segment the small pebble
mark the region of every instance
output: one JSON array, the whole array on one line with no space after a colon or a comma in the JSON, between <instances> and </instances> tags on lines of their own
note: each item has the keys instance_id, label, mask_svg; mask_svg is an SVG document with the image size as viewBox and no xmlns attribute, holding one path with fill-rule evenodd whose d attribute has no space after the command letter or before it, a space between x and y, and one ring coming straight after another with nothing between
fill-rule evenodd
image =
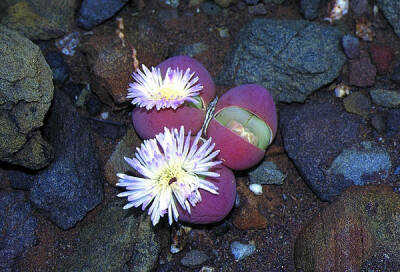
<instances>
[{"instance_id":1,"label":"small pebble","mask_svg":"<svg viewBox=\"0 0 400 272\"><path fill-rule=\"evenodd\" d=\"M177 8L179 5L179 0L158 0L162 3L166 5L170 6L174 8Z\"/></svg>"},{"instance_id":2,"label":"small pebble","mask_svg":"<svg viewBox=\"0 0 400 272\"><path fill-rule=\"evenodd\" d=\"M109 113L108 112L105 112L101 113L101 117L104 121L105 120L109 117Z\"/></svg>"},{"instance_id":3,"label":"small pebble","mask_svg":"<svg viewBox=\"0 0 400 272\"><path fill-rule=\"evenodd\" d=\"M205 2L201 7L202 12L206 14L207 15L213 16L221 14L221 8L216 4L212 2Z\"/></svg>"},{"instance_id":4,"label":"small pebble","mask_svg":"<svg viewBox=\"0 0 400 272\"><path fill-rule=\"evenodd\" d=\"M395 175L400 175L400 166L397 166L394 172Z\"/></svg>"},{"instance_id":5,"label":"small pebble","mask_svg":"<svg viewBox=\"0 0 400 272\"><path fill-rule=\"evenodd\" d=\"M370 54L371 58L375 65L379 74L386 74L388 71L394 55L393 49L390 46L386 45L374 44L370 46Z\"/></svg>"},{"instance_id":6,"label":"small pebble","mask_svg":"<svg viewBox=\"0 0 400 272\"><path fill-rule=\"evenodd\" d=\"M234 255L235 259L240 260L249 256L256 250L256 246L253 244L240 244L242 243L235 241L237 242L233 242L230 247L231 247L232 254Z\"/></svg>"},{"instance_id":7,"label":"small pebble","mask_svg":"<svg viewBox=\"0 0 400 272\"><path fill-rule=\"evenodd\" d=\"M400 84L400 65L397 65L394 69L392 74L390 78L393 81L399 84Z\"/></svg>"},{"instance_id":8,"label":"small pebble","mask_svg":"<svg viewBox=\"0 0 400 272\"><path fill-rule=\"evenodd\" d=\"M400 133L400 109L396 108L392 108L388 111L387 120L387 128L386 132L389 137L391 137L399 133Z\"/></svg>"},{"instance_id":9,"label":"small pebble","mask_svg":"<svg viewBox=\"0 0 400 272\"><path fill-rule=\"evenodd\" d=\"M262 195L263 191L262 190L262 186L259 184L250 184L249 189L256 195Z\"/></svg>"},{"instance_id":10,"label":"small pebble","mask_svg":"<svg viewBox=\"0 0 400 272\"><path fill-rule=\"evenodd\" d=\"M370 8L368 4L368 0L352 0L351 4L351 8L353 11L355 15L355 16L360 17L364 15L368 12L369 8Z\"/></svg>"},{"instance_id":11,"label":"small pebble","mask_svg":"<svg viewBox=\"0 0 400 272\"><path fill-rule=\"evenodd\" d=\"M320 4L320 0L300 0L300 12L304 17L305 19L310 20L314 20L317 18Z\"/></svg>"},{"instance_id":12,"label":"small pebble","mask_svg":"<svg viewBox=\"0 0 400 272\"><path fill-rule=\"evenodd\" d=\"M344 35L342 39L342 46L345 53L348 58L353 59L359 57L360 53L359 43L359 39L357 37L350 35Z\"/></svg>"},{"instance_id":13,"label":"small pebble","mask_svg":"<svg viewBox=\"0 0 400 272\"><path fill-rule=\"evenodd\" d=\"M94 95L90 94L87 98L87 102L85 104L86 109L91 116L95 116L101 113L102 108L102 104L98 97Z\"/></svg>"},{"instance_id":14,"label":"small pebble","mask_svg":"<svg viewBox=\"0 0 400 272\"><path fill-rule=\"evenodd\" d=\"M194 249L192 250L190 250L181 260L182 265L186 266L187 267L194 267L198 266L207 261L209 257L208 258L207 254L200 250Z\"/></svg>"},{"instance_id":15,"label":"small pebble","mask_svg":"<svg viewBox=\"0 0 400 272\"><path fill-rule=\"evenodd\" d=\"M219 28L218 30L221 38L227 38L229 37L229 33L228 29L224 28Z\"/></svg>"},{"instance_id":16,"label":"small pebble","mask_svg":"<svg viewBox=\"0 0 400 272\"><path fill-rule=\"evenodd\" d=\"M258 3L260 4L257 4L253 6L248 6L248 12L249 14L258 15L266 15L267 13L267 11L263 3Z\"/></svg>"},{"instance_id":17,"label":"small pebble","mask_svg":"<svg viewBox=\"0 0 400 272\"><path fill-rule=\"evenodd\" d=\"M251 5L255 5L260 1L258 0L243 0L247 3L245 4Z\"/></svg>"}]
</instances>

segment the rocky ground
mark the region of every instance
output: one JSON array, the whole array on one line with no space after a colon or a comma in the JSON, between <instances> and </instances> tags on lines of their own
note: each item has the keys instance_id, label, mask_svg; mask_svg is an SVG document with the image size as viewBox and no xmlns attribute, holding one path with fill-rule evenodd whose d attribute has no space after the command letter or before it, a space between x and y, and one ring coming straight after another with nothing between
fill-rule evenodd
<instances>
[{"instance_id":1,"label":"rocky ground","mask_svg":"<svg viewBox=\"0 0 400 272\"><path fill-rule=\"evenodd\" d=\"M0 3L0 57L2 65L0 69L0 133L2 140L0 147L0 267L0 271L296 271L400 271L400 1L384 1L351 0L348 13L332 22L327 21L335 1L254 0L238 1L112 1L68 0L49 4L45 1L19 1ZM215 80L219 96L235 85L261 83L273 94L278 111L279 127L275 140L269 147L261 164L247 171L237 171L237 201L231 214L220 223L203 226L177 223L170 226L164 221L153 228L148 217L138 209L122 210L126 199L117 199L116 173L129 171L121 157L132 155L141 142L131 125L132 106L125 96L136 61L150 67L174 55L190 55L203 64ZM254 183L262 184L263 194L255 195L248 187Z\"/></svg>"}]
</instances>

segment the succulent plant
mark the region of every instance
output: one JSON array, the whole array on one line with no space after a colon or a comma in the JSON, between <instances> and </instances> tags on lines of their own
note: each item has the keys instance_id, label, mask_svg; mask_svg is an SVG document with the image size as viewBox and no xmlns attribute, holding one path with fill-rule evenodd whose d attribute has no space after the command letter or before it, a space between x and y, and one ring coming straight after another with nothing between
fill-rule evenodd
<instances>
[{"instance_id":1,"label":"succulent plant","mask_svg":"<svg viewBox=\"0 0 400 272\"><path fill-rule=\"evenodd\" d=\"M164 131L164 127L171 128L179 128L182 124L188 132L190 129L194 134L200 130L205 119L206 109L209 103L214 99L216 95L214 82L205 67L196 60L188 56L177 56L168 59L161 63L150 71L147 68L143 67L144 72L133 73L133 76L136 82L130 84L128 91L128 97L133 99L132 103L137 105L132 114L132 118L135 130L142 139L148 139L153 138L156 134Z\"/></svg>"},{"instance_id":2,"label":"succulent plant","mask_svg":"<svg viewBox=\"0 0 400 272\"><path fill-rule=\"evenodd\" d=\"M235 87L229 90L221 96L216 105L214 118L209 123L206 134L207 138L212 137L216 149L221 151L217 158L222 161L224 165L234 170L245 170L255 165L263 159L266 149L275 137L277 129L277 115L273 97L263 86L256 84L249 84Z\"/></svg>"},{"instance_id":3,"label":"succulent plant","mask_svg":"<svg viewBox=\"0 0 400 272\"><path fill-rule=\"evenodd\" d=\"M190 214L179 206L177 207L179 212L179 220L185 222L197 224L207 224L221 221L223 219L227 216L232 209L236 198L236 182L233 171L221 164L209 169L219 174L219 177L208 177L207 180L218 186L218 194L216 195L204 190L201 193L202 201L192 208Z\"/></svg>"},{"instance_id":4,"label":"succulent plant","mask_svg":"<svg viewBox=\"0 0 400 272\"><path fill-rule=\"evenodd\" d=\"M191 137L190 130L185 137L185 130L182 125L180 130L164 128L164 133L158 133L154 139L145 140L136 153L134 158L125 158L126 162L139 173L140 177L118 173L119 181L116 186L126 187L126 191L117 195L121 197L127 197L128 202L123 209L142 206L143 210L150 205L148 212L154 225L158 223L161 217L168 213L169 224L181 220L192 223L211 223L223 219L229 212L233 206L236 194L236 186L234 176L231 170L221 165L221 161L213 161L219 151L214 151L214 145L210 139L204 141L200 138L202 131L198 132L196 137Z\"/></svg>"}]
</instances>

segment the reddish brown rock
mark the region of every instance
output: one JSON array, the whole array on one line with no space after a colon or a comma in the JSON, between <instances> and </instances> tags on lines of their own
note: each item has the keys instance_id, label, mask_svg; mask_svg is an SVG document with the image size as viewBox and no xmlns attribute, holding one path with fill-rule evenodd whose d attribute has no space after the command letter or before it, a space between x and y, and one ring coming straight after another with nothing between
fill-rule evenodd
<instances>
[{"instance_id":1,"label":"reddish brown rock","mask_svg":"<svg viewBox=\"0 0 400 272\"><path fill-rule=\"evenodd\" d=\"M400 257L400 247L396 233L399 234L400 228L395 215L400 213L400 197L387 185L374 185L372 186L354 186L348 189L332 204L322 211L308 223L299 234L296 240L294 253L296 268L302 271L360 271L364 262L371 258L377 248L382 247L389 252L393 252L395 258Z\"/></svg>"},{"instance_id":2,"label":"reddish brown rock","mask_svg":"<svg viewBox=\"0 0 400 272\"><path fill-rule=\"evenodd\" d=\"M373 85L375 81L376 69L367 54L362 54L359 59L354 59L349 61L349 83L352 85L360 87L367 87Z\"/></svg>"},{"instance_id":3,"label":"reddish brown rock","mask_svg":"<svg viewBox=\"0 0 400 272\"><path fill-rule=\"evenodd\" d=\"M233 219L233 223L235 227L242 230L261 229L265 229L268 225L268 221L261 213L258 209L258 198L262 198L262 196L256 196L251 192L247 186L240 178L237 182L237 191L240 196L240 208L236 210Z\"/></svg>"},{"instance_id":4,"label":"reddish brown rock","mask_svg":"<svg viewBox=\"0 0 400 272\"><path fill-rule=\"evenodd\" d=\"M386 45L372 44L369 49L371 58L376 67L379 74L385 74L388 72L391 62L393 59L393 49L389 46Z\"/></svg>"},{"instance_id":5,"label":"reddish brown rock","mask_svg":"<svg viewBox=\"0 0 400 272\"><path fill-rule=\"evenodd\" d=\"M124 45L122 41L110 26L101 26L93 34L84 44L82 49L86 56L89 68L91 66L91 83L92 91L96 93L103 102L113 108L120 108L129 104L129 100L126 98L128 85L129 82L134 82L131 75L134 69L134 59L132 56L132 49L136 50L136 56L139 63L139 69L143 64L148 67L155 66L166 58L168 54L168 48L165 36L159 25L144 21L139 24L131 20L125 20ZM110 22L115 24L115 31L117 28L117 22Z\"/></svg>"}]
</instances>

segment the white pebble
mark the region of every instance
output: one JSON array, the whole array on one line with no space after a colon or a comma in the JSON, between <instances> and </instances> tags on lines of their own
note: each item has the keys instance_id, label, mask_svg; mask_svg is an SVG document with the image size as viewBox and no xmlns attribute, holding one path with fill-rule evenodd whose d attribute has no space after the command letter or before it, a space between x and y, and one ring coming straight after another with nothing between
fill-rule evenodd
<instances>
[{"instance_id":1,"label":"white pebble","mask_svg":"<svg viewBox=\"0 0 400 272\"><path fill-rule=\"evenodd\" d=\"M250 184L249 189L256 195L262 195L262 186L259 184Z\"/></svg>"}]
</instances>

